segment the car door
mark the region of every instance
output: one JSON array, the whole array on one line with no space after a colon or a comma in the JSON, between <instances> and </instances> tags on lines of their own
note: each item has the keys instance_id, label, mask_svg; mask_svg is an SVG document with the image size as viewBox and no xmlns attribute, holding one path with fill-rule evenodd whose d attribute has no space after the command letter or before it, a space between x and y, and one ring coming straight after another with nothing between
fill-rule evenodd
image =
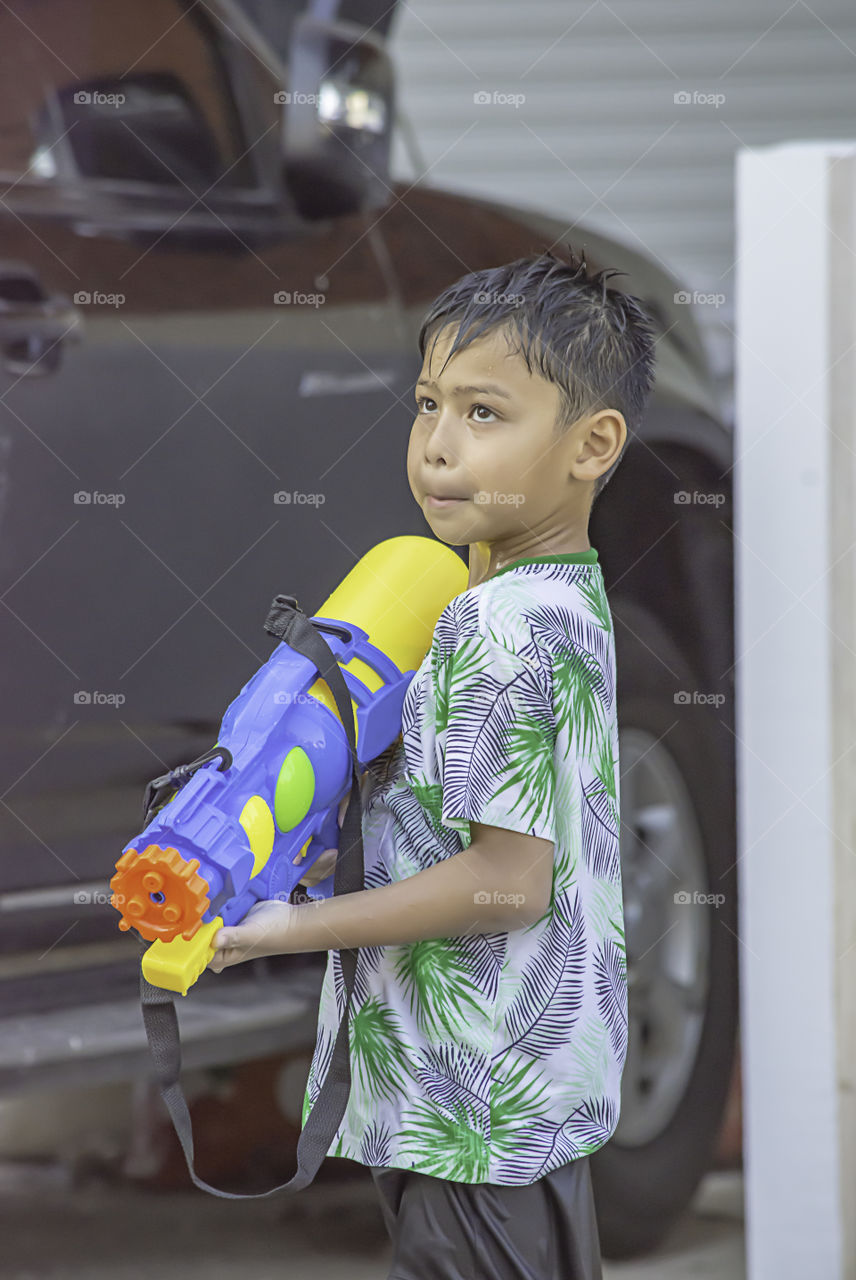
<instances>
[{"instance_id":1,"label":"car door","mask_svg":"<svg viewBox=\"0 0 856 1280\"><path fill-rule=\"evenodd\" d=\"M407 487L404 460L408 423L399 371L388 357L402 342L372 213L303 222L289 202L281 151L283 66L234 9L168 0L16 0L0 9L0 195L0 612L2 736L0 767L0 889L7 915L3 949L72 948L115 933L115 915L90 888L107 880L122 847L138 828L143 781L213 746L224 707L272 650L262 625L273 595L288 590L311 614L361 553L383 537L426 529Z\"/></svg>"}]
</instances>

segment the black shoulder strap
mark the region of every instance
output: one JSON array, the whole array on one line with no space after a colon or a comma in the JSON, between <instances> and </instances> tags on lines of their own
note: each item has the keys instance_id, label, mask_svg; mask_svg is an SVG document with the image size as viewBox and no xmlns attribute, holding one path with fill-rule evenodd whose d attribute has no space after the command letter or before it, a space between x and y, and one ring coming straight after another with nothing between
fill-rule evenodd
<instances>
[{"instance_id":1,"label":"black shoulder strap","mask_svg":"<svg viewBox=\"0 0 856 1280\"><path fill-rule=\"evenodd\" d=\"M345 1112L351 1086L348 1027L358 950L343 949L340 953L346 995L345 1008L338 1030L328 1073L303 1128L297 1146L298 1169L290 1181L263 1193L243 1194L224 1192L201 1180L195 1172L191 1120L179 1079L181 1066L179 1033L173 993L151 985L141 973L141 998L143 1019L162 1097L171 1118L183 1150L192 1181L198 1188L225 1199L262 1198L282 1191L295 1193L311 1183L328 1152ZM355 727L350 694L334 654L319 632L323 629L342 633L342 627L312 622L300 609L294 596L277 595L265 623L266 630L312 661L331 690L349 743L352 760L352 787L340 834L334 878L334 896L359 891L364 888L364 863L361 820L361 796L357 765Z\"/></svg>"}]
</instances>

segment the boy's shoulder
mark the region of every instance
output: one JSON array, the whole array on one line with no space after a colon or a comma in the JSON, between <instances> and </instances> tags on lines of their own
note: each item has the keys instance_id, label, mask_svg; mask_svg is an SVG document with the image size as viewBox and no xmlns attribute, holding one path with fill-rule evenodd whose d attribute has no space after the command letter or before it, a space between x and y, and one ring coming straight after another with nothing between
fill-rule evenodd
<instances>
[{"instance_id":1,"label":"boy's shoulder","mask_svg":"<svg viewBox=\"0 0 856 1280\"><path fill-rule=\"evenodd\" d=\"M498 644L522 657L531 657L533 649L552 651L574 630L575 624L590 622L611 631L611 620L599 565L532 560L517 564L459 593L444 608L435 627L434 646L441 654L459 648L464 640L478 636L490 644Z\"/></svg>"}]
</instances>

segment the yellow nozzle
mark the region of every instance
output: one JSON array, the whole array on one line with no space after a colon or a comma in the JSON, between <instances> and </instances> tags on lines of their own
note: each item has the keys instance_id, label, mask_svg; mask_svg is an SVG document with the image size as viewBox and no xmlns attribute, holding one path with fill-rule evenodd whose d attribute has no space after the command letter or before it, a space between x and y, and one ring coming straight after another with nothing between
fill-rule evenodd
<instances>
[{"instance_id":1,"label":"yellow nozzle","mask_svg":"<svg viewBox=\"0 0 856 1280\"><path fill-rule=\"evenodd\" d=\"M315 612L315 616L340 619L354 624L366 632L371 643L392 660L401 672L417 669L429 648L440 613L451 600L467 588L468 569L459 556L446 545L433 539L417 535L403 535L382 541L366 552L334 591ZM362 659L353 658L342 667L352 673L374 693L383 682ZM338 710L326 683L319 677L307 691L338 717Z\"/></svg>"},{"instance_id":2,"label":"yellow nozzle","mask_svg":"<svg viewBox=\"0 0 856 1280\"><path fill-rule=\"evenodd\" d=\"M367 632L370 642L388 656L401 671L417 669L430 646L434 629L441 612L453 597L466 589L469 569L451 548L436 540L418 535L405 535L387 539L370 548L351 569L341 583L315 612L315 616L337 618L352 623Z\"/></svg>"}]
</instances>

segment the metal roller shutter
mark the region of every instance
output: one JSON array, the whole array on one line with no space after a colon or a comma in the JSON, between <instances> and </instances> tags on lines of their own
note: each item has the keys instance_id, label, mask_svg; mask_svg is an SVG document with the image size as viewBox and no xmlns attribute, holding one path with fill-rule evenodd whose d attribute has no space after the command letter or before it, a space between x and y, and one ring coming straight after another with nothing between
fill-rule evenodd
<instances>
[{"instance_id":1,"label":"metal roller shutter","mask_svg":"<svg viewBox=\"0 0 856 1280\"><path fill-rule=\"evenodd\" d=\"M799 0L789 7L778 0L684 0L596 0L593 4L563 0L414 0L400 5L390 36L397 69L400 105L411 126L421 158L415 169L400 131L394 153L395 176L412 180L425 168L430 185L506 200L579 222L645 252L698 293L715 297L698 305L697 314L728 408L733 355L734 269L733 191L735 149L797 138L852 138L856 133L856 9L851 0ZM782 192L783 203L800 195Z\"/></svg>"}]
</instances>

